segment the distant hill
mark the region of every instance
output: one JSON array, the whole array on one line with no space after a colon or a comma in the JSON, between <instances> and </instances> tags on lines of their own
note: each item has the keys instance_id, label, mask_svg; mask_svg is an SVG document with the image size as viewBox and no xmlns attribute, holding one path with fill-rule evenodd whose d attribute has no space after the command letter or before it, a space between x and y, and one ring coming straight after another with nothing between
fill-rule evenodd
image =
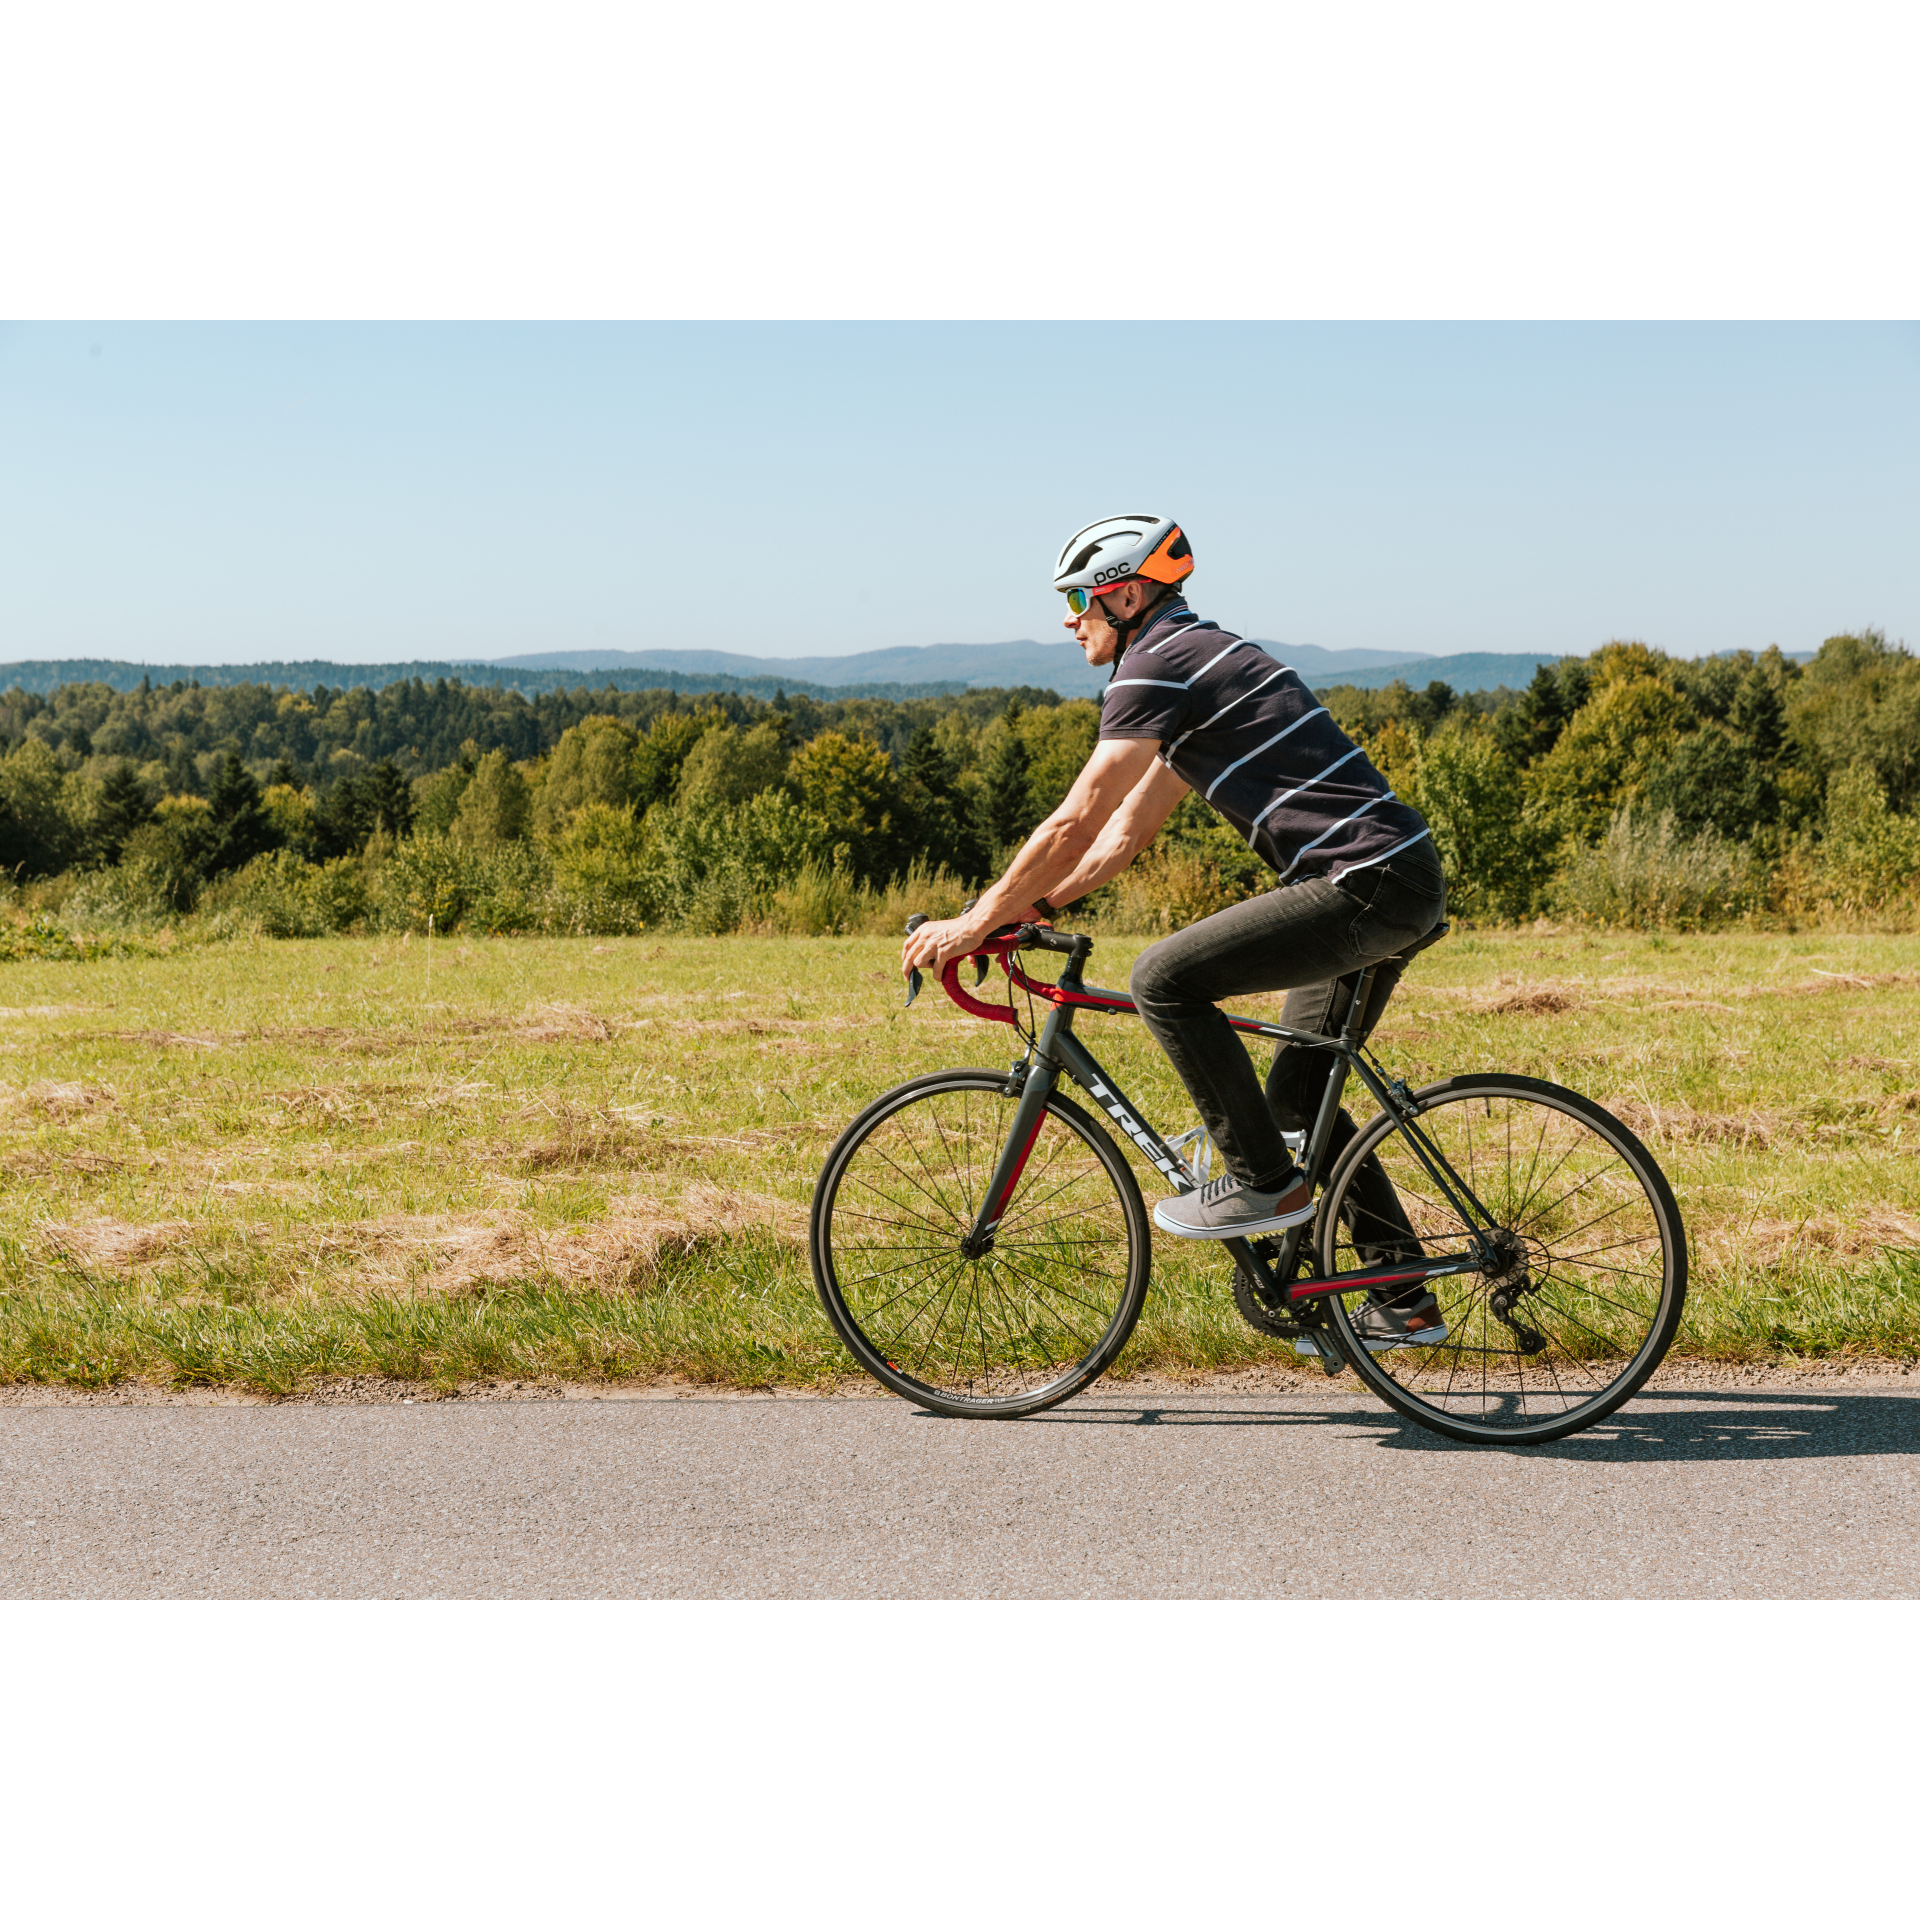
<instances>
[{"instance_id":1,"label":"distant hill","mask_svg":"<svg viewBox=\"0 0 1920 1920\"><path fill-rule=\"evenodd\" d=\"M1479 652L1426 658L1398 666L1378 666L1334 674L1302 668L1303 674L1316 690L1338 684L1378 690L1400 679L1419 689L1436 680L1445 682L1457 692L1488 691L1500 688L1525 689L1540 665L1552 665L1566 655Z\"/></svg>"},{"instance_id":2,"label":"distant hill","mask_svg":"<svg viewBox=\"0 0 1920 1920\"><path fill-rule=\"evenodd\" d=\"M1044 686L1069 696L1090 697L1107 683L1108 668L1090 668L1074 643L1019 640L1000 643L894 647L842 656L812 656L781 661L721 651L671 650L568 652L510 657L484 664L495 669L615 671L641 669L692 674L768 677L785 673L811 683L838 688L885 681L917 686L949 681L970 687ZM1418 668L1424 677L1429 655L1380 649L1330 650L1302 644L1284 650L1275 642L1259 642L1312 680L1353 682L1356 672Z\"/></svg>"},{"instance_id":3,"label":"distant hill","mask_svg":"<svg viewBox=\"0 0 1920 1920\"><path fill-rule=\"evenodd\" d=\"M892 648L845 656L777 660L719 651L679 650L559 652L489 661L418 661L362 665L313 660L220 665L154 665L95 659L0 663L0 687L48 695L60 684L92 680L126 692L146 678L156 685L192 680L209 687L254 683L294 689L380 687L417 678L513 688L525 694L611 686L619 690L671 689L682 693L729 692L769 699L778 690L826 701L855 697L902 700L990 687L1049 689L1067 697L1093 697L1106 685L1108 668L1089 668L1073 643L1018 642ZM1459 692L1526 687L1537 667L1566 656L1544 653L1401 654L1379 649L1333 649L1261 640L1268 653L1292 666L1316 689L1340 685L1379 689L1400 678L1419 688L1440 679Z\"/></svg>"},{"instance_id":4,"label":"distant hill","mask_svg":"<svg viewBox=\"0 0 1920 1920\"><path fill-rule=\"evenodd\" d=\"M726 674L635 669L585 671L473 662L423 661L367 665L314 661L208 665L151 665L96 659L0 663L0 691L14 688L46 696L65 683L97 682L123 692L138 688L144 678L159 687L181 680L212 688L256 684L301 690L317 687L376 689L417 678L429 684L439 679L457 680L471 686L504 686L526 694L611 686L622 691L669 689L683 693L730 692L766 699L781 690L825 702L853 697L900 700L967 691L964 680L817 684L783 673L739 677Z\"/></svg>"}]
</instances>

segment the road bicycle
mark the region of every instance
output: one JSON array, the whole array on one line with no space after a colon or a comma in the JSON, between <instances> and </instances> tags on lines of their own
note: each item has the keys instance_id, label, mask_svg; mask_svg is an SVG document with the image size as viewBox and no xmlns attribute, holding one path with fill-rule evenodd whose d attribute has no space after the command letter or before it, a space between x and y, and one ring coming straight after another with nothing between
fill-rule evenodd
<instances>
[{"instance_id":1,"label":"road bicycle","mask_svg":"<svg viewBox=\"0 0 1920 1920\"><path fill-rule=\"evenodd\" d=\"M1231 1016L1238 1032L1332 1052L1326 1091L1300 1156L1318 1197L1314 1219L1275 1236L1225 1241L1236 1307L1252 1326L1317 1358L1330 1376L1346 1367L1401 1415L1460 1442L1517 1446L1559 1440L1609 1416L1648 1380L1677 1330L1686 1294L1684 1222L1665 1176L1644 1144L1614 1115L1575 1091L1503 1072L1462 1074L1413 1089L1389 1075L1362 1040L1369 995L1447 930L1444 923L1398 956L1360 972L1342 1031L1327 1035ZM1078 1014L1136 1014L1131 997L1085 984L1091 938L1024 923L999 930L970 955L977 989L996 960L1008 978L1008 1004L985 1002L960 983L958 957L940 975L947 996L975 1018L1015 1026L1025 1050L1005 1072L958 1068L917 1077L873 1100L832 1146L814 1192L809 1250L818 1294L839 1336L862 1367L894 1392L938 1414L1014 1418L1058 1405L1096 1380L1127 1344L1146 1300L1151 1256L1148 1215L1127 1157L1107 1126L1061 1090L1070 1079L1176 1192L1206 1179L1211 1147L1202 1128L1163 1138L1073 1031ZM1403 1302L1429 1288L1441 1304L1445 1327L1391 1343L1361 1321L1366 1301ZM1333 1155L1348 1082L1356 1076L1379 1110ZM1032 979L1014 957L1039 951L1066 957L1056 981ZM1026 994L1030 1018L1021 1025L1014 992Z\"/></svg>"}]
</instances>

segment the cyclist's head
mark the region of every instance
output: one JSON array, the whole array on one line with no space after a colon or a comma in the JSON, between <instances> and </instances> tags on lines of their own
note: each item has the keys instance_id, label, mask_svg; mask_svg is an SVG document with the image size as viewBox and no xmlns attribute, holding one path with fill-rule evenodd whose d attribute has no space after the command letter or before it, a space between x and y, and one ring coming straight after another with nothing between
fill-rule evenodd
<instances>
[{"instance_id":1,"label":"cyclist's head","mask_svg":"<svg viewBox=\"0 0 1920 1920\"><path fill-rule=\"evenodd\" d=\"M1194 570L1190 544L1179 526L1171 518L1149 515L1114 516L1083 527L1065 544L1056 562L1054 585L1067 599L1069 625L1082 632L1081 622L1098 621L1112 628L1117 638L1115 658L1124 648L1148 610Z\"/></svg>"}]
</instances>

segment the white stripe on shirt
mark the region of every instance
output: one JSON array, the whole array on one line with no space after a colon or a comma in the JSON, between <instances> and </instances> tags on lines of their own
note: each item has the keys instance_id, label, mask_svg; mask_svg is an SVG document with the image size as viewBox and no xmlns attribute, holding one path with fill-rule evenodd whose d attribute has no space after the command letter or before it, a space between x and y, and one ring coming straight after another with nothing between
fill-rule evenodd
<instances>
[{"instance_id":1,"label":"white stripe on shirt","mask_svg":"<svg viewBox=\"0 0 1920 1920\"><path fill-rule=\"evenodd\" d=\"M1323 833L1301 847L1280 877L1284 881L1293 871L1305 854L1336 832L1350 824L1375 806L1397 798L1390 790L1367 801L1352 814L1328 827ZM1249 835L1249 848L1253 845Z\"/></svg>"},{"instance_id":2,"label":"white stripe on shirt","mask_svg":"<svg viewBox=\"0 0 1920 1920\"><path fill-rule=\"evenodd\" d=\"M1420 833L1412 836L1383 853L1372 856L1365 860L1352 862L1342 868L1342 876L1389 859L1406 848L1429 836L1431 829L1423 828Z\"/></svg>"},{"instance_id":3,"label":"white stripe on shirt","mask_svg":"<svg viewBox=\"0 0 1920 1920\"><path fill-rule=\"evenodd\" d=\"M1295 789L1275 799L1252 821L1252 830L1257 830L1270 813L1296 799L1303 793L1363 751L1360 747L1355 746L1345 755L1333 762Z\"/></svg>"},{"instance_id":4,"label":"white stripe on shirt","mask_svg":"<svg viewBox=\"0 0 1920 1920\"><path fill-rule=\"evenodd\" d=\"M1228 776L1284 739L1299 727L1326 710L1316 705L1286 727L1241 758L1228 765L1208 788L1202 798L1211 800L1213 793Z\"/></svg>"}]
</instances>

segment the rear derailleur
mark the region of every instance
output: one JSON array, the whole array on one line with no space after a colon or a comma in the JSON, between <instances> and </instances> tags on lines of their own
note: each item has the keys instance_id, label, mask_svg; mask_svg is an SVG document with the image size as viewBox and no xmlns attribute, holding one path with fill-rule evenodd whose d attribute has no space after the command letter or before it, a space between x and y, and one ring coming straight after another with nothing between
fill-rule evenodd
<instances>
[{"instance_id":1,"label":"rear derailleur","mask_svg":"<svg viewBox=\"0 0 1920 1920\"><path fill-rule=\"evenodd\" d=\"M1516 1317L1515 1309L1527 1295L1539 1290L1543 1281L1533 1276L1526 1244L1509 1230L1501 1229L1493 1235L1498 1261L1493 1277L1499 1282L1488 1291L1487 1304L1495 1319L1511 1331L1521 1356L1532 1356L1544 1350L1548 1341L1530 1322Z\"/></svg>"}]
</instances>

